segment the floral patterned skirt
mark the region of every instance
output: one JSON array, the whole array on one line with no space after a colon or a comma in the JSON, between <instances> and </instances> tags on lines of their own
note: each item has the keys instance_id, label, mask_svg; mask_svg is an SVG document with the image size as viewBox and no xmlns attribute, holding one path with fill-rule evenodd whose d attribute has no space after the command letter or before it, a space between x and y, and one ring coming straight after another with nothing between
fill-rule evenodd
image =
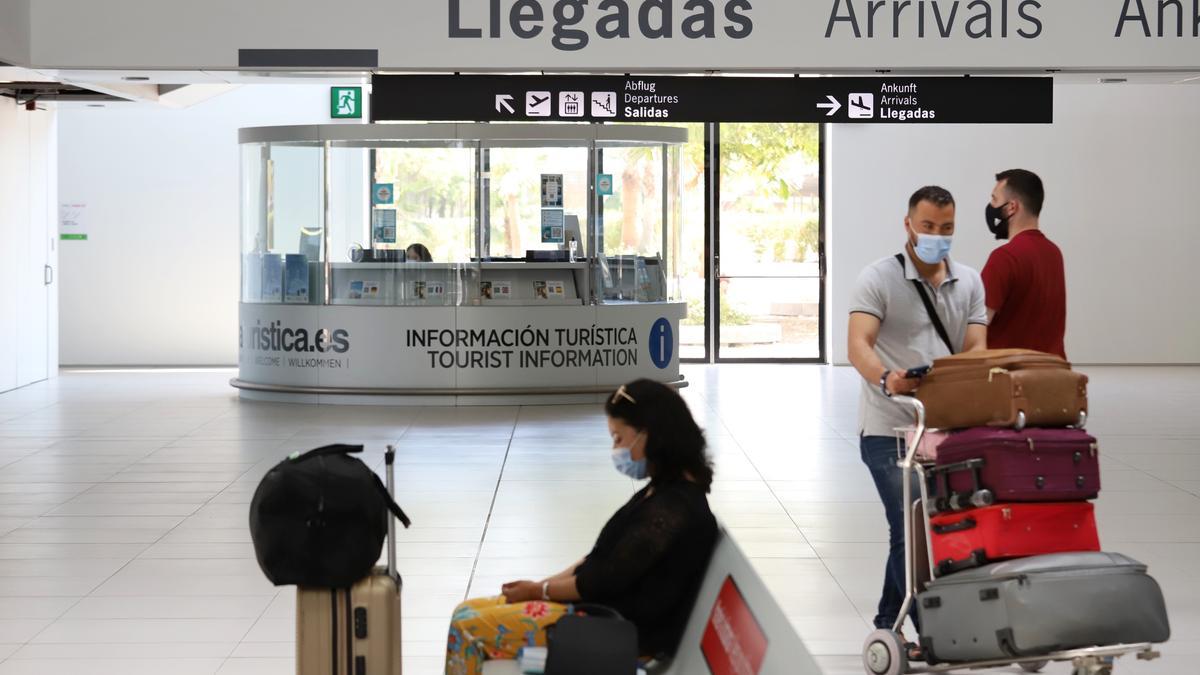
<instances>
[{"instance_id":1,"label":"floral patterned skirt","mask_svg":"<svg viewBox=\"0 0 1200 675\"><path fill-rule=\"evenodd\" d=\"M450 675L480 675L486 659L515 659L522 646L546 646L546 629L572 610L569 605L540 601L508 604L503 596L468 600L457 607L452 617L448 639L445 674Z\"/></svg>"}]
</instances>

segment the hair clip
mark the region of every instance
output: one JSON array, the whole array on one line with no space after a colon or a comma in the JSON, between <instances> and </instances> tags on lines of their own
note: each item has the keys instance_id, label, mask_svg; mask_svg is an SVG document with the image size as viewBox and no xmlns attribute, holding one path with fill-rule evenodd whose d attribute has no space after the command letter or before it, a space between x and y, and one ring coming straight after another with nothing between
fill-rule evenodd
<instances>
[{"instance_id":1,"label":"hair clip","mask_svg":"<svg viewBox=\"0 0 1200 675\"><path fill-rule=\"evenodd\" d=\"M621 397L633 404L637 404L637 401L631 395L627 393L625 385L621 385L614 394L610 400L610 405L615 405Z\"/></svg>"}]
</instances>

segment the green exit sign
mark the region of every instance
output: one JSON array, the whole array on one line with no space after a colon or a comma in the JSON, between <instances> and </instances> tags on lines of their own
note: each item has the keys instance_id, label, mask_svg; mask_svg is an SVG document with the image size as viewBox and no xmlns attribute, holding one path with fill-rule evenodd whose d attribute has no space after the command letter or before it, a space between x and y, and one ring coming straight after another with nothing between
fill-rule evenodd
<instances>
[{"instance_id":1,"label":"green exit sign","mask_svg":"<svg viewBox=\"0 0 1200 675\"><path fill-rule=\"evenodd\" d=\"M331 118L338 119L362 119L362 87L331 87Z\"/></svg>"}]
</instances>

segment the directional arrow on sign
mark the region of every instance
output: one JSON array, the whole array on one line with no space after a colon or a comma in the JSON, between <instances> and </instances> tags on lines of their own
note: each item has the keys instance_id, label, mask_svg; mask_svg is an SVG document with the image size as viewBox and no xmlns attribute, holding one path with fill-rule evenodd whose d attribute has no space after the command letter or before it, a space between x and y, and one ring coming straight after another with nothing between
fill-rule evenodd
<instances>
[{"instance_id":1,"label":"directional arrow on sign","mask_svg":"<svg viewBox=\"0 0 1200 675\"><path fill-rule=\"evenodd\" d=\"M832 116L838 112L841 109L842 105L836 98L831 95L827 95L828 103L818 103L816 107L823 109L829 109L825 116Z\"/></svg>"},{"instance_id":2,"label":"directional arrow on sign","mask_svg":"<svg viewBox=\"0 0 1200 675\"><path fill-rule=\"evenodd\" d=\"M515 113L514 108L509 104L513 100L513 96L506 94L500 94L495 96L495 108L497 112L502 112L506 109L508 113Z\"/></svg>"}]
</instances>

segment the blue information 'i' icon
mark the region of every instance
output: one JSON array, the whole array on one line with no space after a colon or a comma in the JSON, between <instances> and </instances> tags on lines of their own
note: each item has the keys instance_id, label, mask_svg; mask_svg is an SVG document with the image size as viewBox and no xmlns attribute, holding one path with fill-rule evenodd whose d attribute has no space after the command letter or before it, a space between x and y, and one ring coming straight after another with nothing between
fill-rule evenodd
<instances>
[{"instance_id":1,"label":"blue information 'i' icon","mask_svg":"<svg viewBox=\"0 0 1200 675\"><path fill-rule=\"evenodd\" d=\"M670 322L665 318L660 318L653 324L648 341L648 346L651 359L657 368L664 369L670 365L672 359L673 345L673 332Z\"/></svg>"}]
</instances>

